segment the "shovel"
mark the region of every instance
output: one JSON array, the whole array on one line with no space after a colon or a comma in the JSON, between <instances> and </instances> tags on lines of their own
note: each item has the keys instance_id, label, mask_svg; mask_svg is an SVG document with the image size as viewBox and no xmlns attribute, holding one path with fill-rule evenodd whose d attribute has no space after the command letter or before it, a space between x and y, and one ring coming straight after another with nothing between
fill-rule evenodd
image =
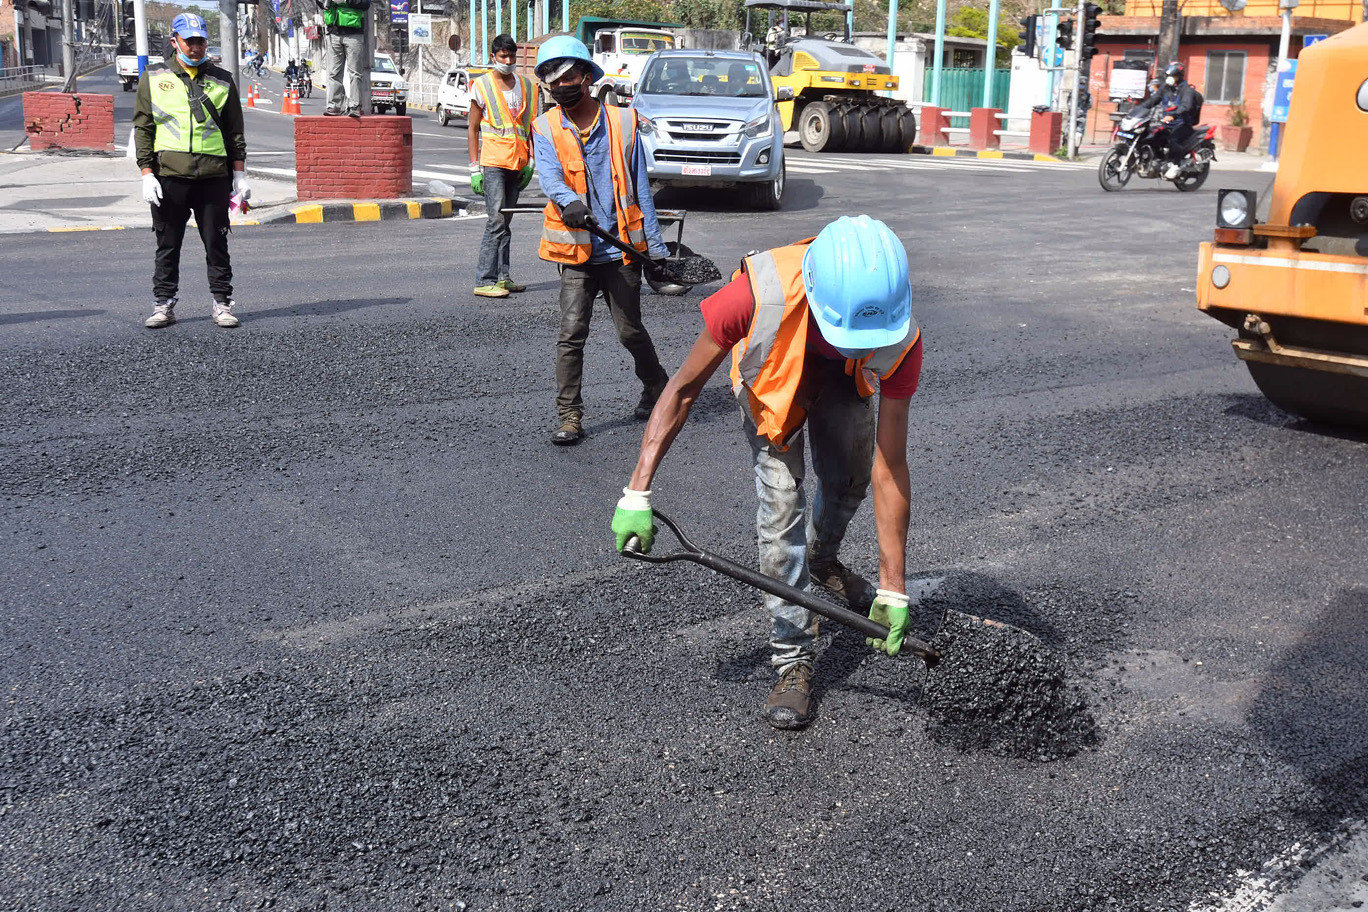
<instances>
[{"instance_id":1,"label":"shovel","mask_svg":"<svg viewBox=\"0 0 1368 912\"><path fill-rule=\"evenodd\" d=\"M585 227L590 233L613 246L628 256L642 261L645 268L652 277L661 282L689 286L722 280L721 272L712 260L698 255L682 256L669 261L655 260L625 244L618 238L601 228L594 220Z\"/></svg>"},{"instance_id":2,"label":"shovel","mask_svg":"<svg viewBox=\"0 0 1368 912\"><path fill-rule=\"evenodd\" d=\"M682 546L680 550L658 555L640 551L639 540L633 535L622 552L627 557L646 562L661 564L682 560L694 562L802 607L872 638L887 639L889 628L865 616L735 562L704 550L693 544L673 521L656 509L653 515L671 531ZM940 654L925 642L904 634L902 652L914 654L923 659L928 667L935 667L940 660Z\"/></svg>"}]
</instances>

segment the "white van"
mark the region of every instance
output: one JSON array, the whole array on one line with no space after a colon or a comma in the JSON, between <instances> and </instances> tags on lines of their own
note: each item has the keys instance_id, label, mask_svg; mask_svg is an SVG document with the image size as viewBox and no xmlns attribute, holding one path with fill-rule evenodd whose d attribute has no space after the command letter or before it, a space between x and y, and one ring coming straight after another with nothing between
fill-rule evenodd
<instances>
[{"instance_id":1,"label":"white van","mask_svg":"<svg viewBox=\"0 0 1368 912\"><path fill-rule=\"evenodd\" d=\"M489 70L483 67L453 69L447 72L439 89L436 110L438 121L443 126L447 126L453 117L468 118L470 101L474 80Z\"/></svg>"}]
</instances>

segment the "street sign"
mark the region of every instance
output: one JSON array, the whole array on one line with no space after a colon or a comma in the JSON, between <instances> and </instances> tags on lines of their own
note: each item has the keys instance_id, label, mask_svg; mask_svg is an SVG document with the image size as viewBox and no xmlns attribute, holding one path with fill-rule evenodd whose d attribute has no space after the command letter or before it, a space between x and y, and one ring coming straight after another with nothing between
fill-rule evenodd
<instances>
[{"instance_id":1,"label":"street sign","mask_svg":"<svg viewBox=\"0 0 1368 912\"><path fill-rule=\"evenodd\" d=\"M1297 59L1285 61L1287 69L1278 71L1275 85L1273 105L1269 120L1275 123L1287 123L1293 86L1297 67Z\"/></svg>"},{"instance_id":2,"label":"street sign","mask_svg":"<svg viewBox=\"0 0 1368 912\"><path fill-rule=\"evenodd\" d=\"M1325 34L1318 34L1314 35L1303 35L1303 46L1304 48L1320 42L1326 40L1329 36Z\"/></svg>"},{"instance_id":3,"label":"street sign","mask_svg":"<svg viewBox=\"0 0 1368 912\"><path fill-rule=\"evenodd\" d=\"M391 20L391 24L406 24L408 20L410 4L408 0L390 0Z\"/></svg>"},{"instance_id":4,"label":"street sign","mask_svg":"<svg viewBox=\"0 0 1368 912\"><path fill-rule=\"evenodd\" d=\"M410 13L408 19L409 45L432 45L432 14Z\"/></svg>"}]
</instances>

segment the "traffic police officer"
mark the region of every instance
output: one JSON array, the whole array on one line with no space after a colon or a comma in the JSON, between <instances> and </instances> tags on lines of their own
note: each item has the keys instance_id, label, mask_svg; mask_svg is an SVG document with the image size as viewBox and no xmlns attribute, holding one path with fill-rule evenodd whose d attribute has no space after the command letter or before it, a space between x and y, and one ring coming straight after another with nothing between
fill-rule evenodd
<instances>
[{"instance_id":1,"label":"traffic police officer","mask_svg":"<svg viewBox=\"0 0 1368 912\"><path fill-rule=\"evenodd\" d=\"M179 281L180 252L189 217L193 212L206 253L209 286L213 299L213 321L220 327L236 327L240 320L233 314L232 275L228 246L230 201L235 192L244 202L251 194L245 171L246 146L240 96L229 72L207 61L208 31L203 17L184 12L172 20L172 43L176 52L167 62L148 67L140 79L133 119L137 160L142 172L143 199L150 204L157 245L154 276L154 313L144 324L151 329L174 324Z\"/></svg>"}]
</instances>

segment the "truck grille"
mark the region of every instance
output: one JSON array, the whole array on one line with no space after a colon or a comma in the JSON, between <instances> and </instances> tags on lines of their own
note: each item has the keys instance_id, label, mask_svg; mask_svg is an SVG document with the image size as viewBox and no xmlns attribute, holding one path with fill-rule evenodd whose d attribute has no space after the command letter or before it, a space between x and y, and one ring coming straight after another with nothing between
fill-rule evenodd
<instances>
[{"instance_id":1,"label":"truck grille","mask_svg":"<svg viewBox=\"0 0 1368 912\"><path fill-rule=\"evenodd\" d=\"M690 164L740 164L741 158L740 153L732 152L665 150L657 150L655 157L658 162L670 162Z\"/></svg>"}]
</instances>

